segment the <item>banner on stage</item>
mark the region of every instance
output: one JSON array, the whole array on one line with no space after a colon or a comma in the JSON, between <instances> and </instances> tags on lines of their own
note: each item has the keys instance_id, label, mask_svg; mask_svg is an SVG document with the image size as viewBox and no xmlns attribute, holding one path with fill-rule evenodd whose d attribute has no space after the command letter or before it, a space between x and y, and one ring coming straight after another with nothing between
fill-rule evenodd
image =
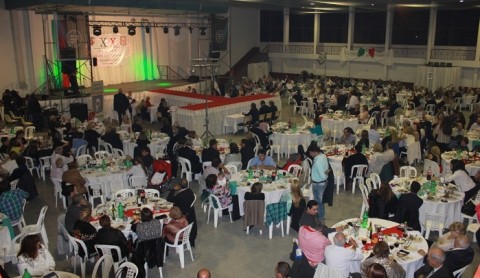
<instances>
[{"instance_id":1,"label":"banner on stage","mask_svg":"<svg viewBox=\"0 0 480 278\"><path fill-rule=\"evenodd\" d=\"M212 51L224 51L228 50L228 43L227 45L228 37L228 18L222 18L214 16L212 16L211 33L211 47Z\"/></svg>"},{"instance_id":2,"label":"banner on stage","mask_svg":"<svg viewBox=\"0 0 480 278\"><path fill-rule=\"evenodd\" d=\"M92 57L97 58L97 66L102 67L109 66L113 66L124 65L127 59L130 55L132 50L131 43L128 39L126 35L114 34L106 34L96 37L91 37L91 52Z\"/></svg>"},{"instance_id":3,"label":"banner on stage","mask_svg":"<svg viewBox=\"0 0 480 278\"><path fill-rule=\"evenodd\" d=\"M104 86L103 81L93 81L92 84L92 100L93 110L96 114L104 112L103 111L103 102L104 96L103 92L104 90Z\"/></svg>"}]
</instances>

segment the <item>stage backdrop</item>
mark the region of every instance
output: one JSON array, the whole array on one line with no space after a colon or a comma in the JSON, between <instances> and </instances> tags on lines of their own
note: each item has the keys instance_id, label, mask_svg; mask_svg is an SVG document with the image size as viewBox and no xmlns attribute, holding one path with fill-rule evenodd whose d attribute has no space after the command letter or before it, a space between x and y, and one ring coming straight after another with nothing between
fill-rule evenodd
<instances>
[{"instance_id":1,"label":"stage backdrop","mask_svg":"<svg viewBox=\"0 0 480 278\"><path fill-rule=\"evenodd\" d=\"M458 88L460 83L461 67L439 67L417 66L417 72L415 86L421 86L426 87L434 91L435 90L440 87L445 88L449 87L453 87Z\"/></svg>"}]
</instances>

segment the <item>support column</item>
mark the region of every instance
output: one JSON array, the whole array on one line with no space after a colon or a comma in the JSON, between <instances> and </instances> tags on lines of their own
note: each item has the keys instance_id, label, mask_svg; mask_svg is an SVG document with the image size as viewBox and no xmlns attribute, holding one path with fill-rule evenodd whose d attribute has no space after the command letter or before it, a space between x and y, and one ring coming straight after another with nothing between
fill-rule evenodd
<instances>
[{"instance_id":1,"label":"support column","mask_svg":"<svg viewBox=\"0 0 480 278\"><path fill-rule=\"evenodd\" d=\"M389 50L390 50L391 47L393 23L393 8L391 4L388 4L387 6L386 27L385 39L384 50L385 52ZM384 80L388 80L388 67L386 64L384 67L384 77L383 75Z\"/></svg>"},{"instance_id":2,"label":"support column","mask_svg":"<svg viewBox=\"0 0 480 278\"><path fill-rule=\"evenodd\" d=\"M315 14L314 17L314 30L313 47L314 51L313 54L317 57L318 57L317 48L319 44L320 26L320 14ZM313 71L316 75L317 73L317 63L315 62L313 62Z\"/></svg>"},{"instance_id":3,"label":"support column","mask_svg":"<svg viewBox=\"0 0 480 278\"><path fill-rule=\"evenodd\" d=\"M427 64L430 61L431 57L431 52L434 46L435 40L436 24L437 12L437 8L436 4L432 2L432 6L430 9L429 27L427 45L426 60Z\"/></svg>"},{"instance_id":4,"label":"support column","mask_svg":"<svg viewBox=\"0 0 480 278\"><path fill-rule=\"evenodd\" d=\"M472 80L472 87L478 87L479 72L480 62L480 19L479 21L479 28L477 32L477 41L475 59L475 63L477 67L477 68L474 69L474 72Z\"/></svg>"},{"instance_id":5,"label":"support column","mask_svg":"<svg viewBox=\"0 0 480 278\"><path fill-rule=\"evenodd\" d=\"M355 13L355 8L353 7L349 7L349 11L348 28L347 48L348 50L352 50L354 35L354 31Z\"/></svg>"},{"instance_id":6,"label":"support column","mask_svg":"<svg viewBox=\"0 0 480 278\"><path fill-rule=\"evenodd\" d=\"M283 10L284 20L284 24L283 22L284 27L283 36L283 51L285 54L286 47L289 43L289 12L290 14L289 8L284 8ZM282 72L285 72L285 64L286 63L282 62Z\"/></svg>"}]
</instances>

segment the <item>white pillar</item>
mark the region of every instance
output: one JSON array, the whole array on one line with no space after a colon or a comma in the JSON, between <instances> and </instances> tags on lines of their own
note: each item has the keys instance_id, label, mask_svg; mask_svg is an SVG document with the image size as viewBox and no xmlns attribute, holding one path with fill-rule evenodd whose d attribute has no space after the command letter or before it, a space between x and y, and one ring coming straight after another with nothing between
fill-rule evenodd
<instances>
[{"instance_id":1,"label":"white pillar","mask_svg":"<svg viewBox=\"0 0 480 278\"><path fill-rule=\"evenodd\" d=\"M426 61L427 63L430 61L431 57L431 52L434 46L435 40L436 25L437 11L437 7L432 1L432 6L430 9L429 27L427 43Z\"/></svg>"},{"instance_id":2,"label":"white pillar","mask_svg":"<svg viewBox=\"0 0 480 278\"><path fill-rule=\"evenodd\" d=\"M284 19L283 26L284 24L283 39L283 44L286 45L289 43L289 8L284 8L283 11Z\"/></svg>"},{"instance_id":3,"label":"white pillar","mask_svg":"<svg viewBox=\"0 0 480 278\"><path fill-rule=\"evenodd\" d=\"M351 50L353 45L354 33L355 12L355 8L353 7L349 7L349 11L348 28L347 48L349 50Z\"/></svg>"},{"instance_id":4,"label":"white pillar","mask_svg":"<svg viewBox=\"0 0 480 278\"><path fill-rule=\"evenodd\" d=\"M386 25L386 29L384 47L384 52L388 51L391 47L392 35L393 12L393 8L391 4L388 4L387 7ZM384 80L388 80L388 68L389 68L386 64L384 67L384 74L383 78Z\"/></svg>"}]
</instances>

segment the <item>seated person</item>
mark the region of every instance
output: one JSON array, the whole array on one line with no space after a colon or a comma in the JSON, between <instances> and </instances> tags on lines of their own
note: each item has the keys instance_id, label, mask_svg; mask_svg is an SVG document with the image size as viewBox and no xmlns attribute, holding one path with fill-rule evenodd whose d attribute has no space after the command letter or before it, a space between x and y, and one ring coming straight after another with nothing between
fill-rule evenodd
<instances>
[{"instance_id":1,"label":"seated person","mask_svg":"<svg viewBox=\"0 0 480 278\"><path fill-rule=\"evenodd\" d=\"M390 256L390 252L388 244L384 241L380 241L374 246L373 251L371 256L363 261L361 265L361 271L362 277L366 277L367 268L373 263L377 263L383 266L386 270L389 278L406 278L406 273L403 267Z\"/></svg>"},{"instance_id":2,"label":"seated person","mask_svg":"<svg viewBox=\"0 0 480 278\"><path fill-rule=\"evenodd\" d=\"M435 242L436 246L446 252L454 248L454 243L455 241L459 236L466 235L466 228L463 223L457 222L453 222L449 227L449 232L444 234L440 237L438 239L436 243Z\"/></svg>"},{"instance_id":3,"label":"seated person","mask_svg":"<svg viewBox=\"0 0 480 278\"><path fill-rule=\"evenodd\" d=\"M418 212L424 201L418 196L418 191L420 190L421 186L417 181L413 181L410 186L410 192L402 194L399 199L397 203L397 211L395 215L396 222L401 223L407 222L408 226L416 230L420 231L420 227L419 218Z\"/></svg>"},{"instance_id":4,"label":"seated person","mask_svg":"<svg viewBox=\"0 0 480 278\"><path fill-rule=\"evenodd\" d=\"M230 194L231 192L229 187L225 185L221 185L218 183L218 179L216 175L212 174L211 174L206 177L205 182L207 189L208 192L217 196L221 204L221 207L224 208L228 206L232 203L232 198Z\"/></svg>"},{"instance_id":5,"label":"seated person","mask_svg":"<svg viewBox=\"0 0 480 278\"><path fill-rule=\"evenodd\" d=\"M170 221L165 224L163 228L163 234L166 242L173 243L174 243L177 232L184 228L188 226L188 222L186 218L182 213L182 212L179 207L173 206L169 213ZM180 234L180 238L181 240L181 236Z\"/></svg>"},{"instance_id":6,"label":"seated person","mask_svg":"<svg viewBox=\"0 0 480 278\"><path fill-rule=\"evenodd\" d=\"M397 210L397 202L398 202L397 198L393 193L391 187L387 184L382 184L379 189L373 189L368 196L370 203L369 209L368 213L369 217L385 219L388 219L389 214L394 214Z\"/></svg>"},{"instance_id":7,"label":"seated person","mask_svg":"<svg viewBox=\"0 0 480 278\"><path fill-rule=\"evenodd\" d=\"M151 209L144 207L140 213L140 218L135 218L131 227L132 231L136 233L138 237L135 244L137 244L143 241L161 238L162 234L162 226L161 222L153 218L153 213Z\"/></svg>"},{"instance_id":8,"label":"seated person","mask_svg":"<svg viewBox=\"0 0 480 278\"><path fill-rule=\"evenodd\" d=\"M314 120L314 127L309 129L310 132L315 135L320 136L324 134L323 129L321 123L321 119L320 117L316 117Z\"/></svg>"},{"instance_id":9,"label":"seated person","mask_svg":"<svg viewBox=\"0 0 480 278\"><path fill-rule=\"evenodd\" d=\"M90 224L91 213L92 211L90 207L83 207L80 212L80 219L76 221L72 231L72 235L78 239L82 240L85 244L87 248L88 254L92 254L95 253L95 239L97 232L96 228ZM83 248L79 248L79 255L83 257L87 254L84 254Z\"/></svg>"},{"instance_id":10,"label":"seated person","mask_svg":"<svg viewBox=\"0 0 480 278\"><path fill-rule=\"evenodd\" d=\"M354 178L357 173L352 173L352 169L353 166L358 165L369 165L368 161L366 157L362 152L362 147L364 146L360 144L356 144L355 147L356 153L347 157L345 157L342 161L343 167L344 165L345 176L347 179L347 190L351 185L352 181L351 176L353 174ZM363 176L367 173L365 173L361 176Z\"/></svg>"},{"instance_id":11,"label":"seated person","mask_svg":"<svg viewBox=\"0 0 480 278\"><path fill-rule=\"evenodd\" d=\"M220 160L216 158L212 161L211 165L206 167L203 172L203 176L206 178L209 174L214 174L218 176L220 172L223 172L228 180L229 178L230 180L230 172L224 166L220 161Z\"/></svg>"},{"instance_id":12,"label":"seated person","mask_svg":"<svg viewBox=\"0 0 480 278\"><path fill-rule=\"evenodd\" d=\"M91 209L92 205L84 198L84 196L80 194L77 194L72 197L72 202L68 207L65 216L65 226L66 230L70 233L72 233L75 223L80 219L80 215L81 211L84 207L90 207Z\"/></svg>"},{"instance_id":13,"label":"seated person","mask_svg":"<svg viewBox=\"0 0 480 278\"><path fill-rule=\"evenodd\" d=\"M48 249L41 241L40 234L36 234L34 235L28 235L22 240L18 254L18 258L17 267L20 274L23 274L26 270L33 276L43 276L44 273L47 273L55 270L55 262L51 254Z\"/></svg>"},{"instance_id":14,"label":"seated person","mask_svg":"<svg viewBox=\"0 0 480 278\"><path fill-rule=\"evenodd\" d=\"M16 168L18 168L18 167L16 160L17 156L18 158L18 154L15 152L10 152L6 159L4 159L0 165L0 171L2 174L3 175L11 175Z\"/></svg>"},{"instance_id":15,"label":"seated person","mask_svg":"<svg viewBox=\"0 0 480 278\"><path fill-rule=\"evenodd\" d=\"M361 261L364 257L361 250L357 245L355 240L351 239L348 242L352 249L344 247L347 242L347 238L341 231L335 234L333 241L334 244L326 247L325 252L325 264L331 268L341 273L342 273L343 277L350 277L350 267L353 261Z\"/></svg>"},{"instance_id":16,"label":"seated person","mask_svg":"<svg viewBox=\"0 0 480 278\"><path fill-rule=\"evenodd\" d=\"M460 235L455 239L453 248L445 253L446 254L445 265L450 272L454 272L470 264L472 261L475 253L473 249L470 245L470 239L465 235Z\"/></svg>"},{"instance_id":17,"label":"seated person","mask_svg":"<svg viewBox=\"0 0 480 278\"><path fill-rule=\"evenodd\" d=\"M330 240L327 238L328 234L326 235L323 234L324 231L320 225L314 228L306 225L300 227L298 235L298 247L302 250L303 254L307 259L311 267L315 268L318 264L324 261L325 257L325 248L331 244Z\"/></svg>"},{"instance_id":18,"label":"seated person","mask_svg":"<svg viewBox=\"0 0 480 278\"><path fill-rule=\"evenodd\" d=\"M439 248L435 247L431 247L429 251L428 250L428 255L426 259L427 261L424 266L417 270L414 274L414 278L423 278L427 277L432 278L453 278L452 272L448 270L445 264L446 255L444 251ZM424 257L426 253L422 250L417 251ZM432 273L433 270L433 275Z\"/></svg>"},{"instance_id":19,"label":"seated person","mask_svg":"<svg viewBox=\"0 0 480 278\"><path fill-rule=\"evenodd\" d=\"M203 149L202 152L202 162L212 161L216 158L221 161L220 156L220 154L218 150L218 141L214 139L211 139L209 142L209 148Z\"/></svg>"},{"instance_id":20,"label":"seated person","mask_svg":"<svg viewBox=\"0 0 480 278\"><path fill-rule=\"evenodd\" d=\"M288 278L290 274L290 266L288 263L281 261L282 262L278 262L275 268L275 278Z\"/></svg>"},{"instance_id":21,"label":"seated person","mask_svg":"<svg viewBox=\"0 0 480 278\"><path fill-rule=\"evenodd\" d=\"M473 197L477 193L478 189L475 183L469 175L465 168L465 163L461 160L454 159L450 161L451 166L451 170L452 174L444 178L444 183L448 183L453 181L458 187L461 191L465 193L464 202L466 202Z\"/></svg>"},{"instance_id":22,"label":"seated person","mask_svg":"<svg viewBox=\"0 0 480 278\"><path fill-rule=\"evenodd\" d=\"M343 134L341 138L340 139L339 144L344 144L348 146L349 145L354 145L356 140L354 132L352 128L348 127L347 127L343 130Z\"/></svg>"},{"instance_id":23,"label":"seated person","mask_svg":"<svg viewBox=\"0 0 480 278\"><path fill-rule=\"evenodd\" d=\"M201 173L202 169L202 165L200 161L200 159L197 155L195 150L193 148L193 142L191 139L187 139L184 146L181 147L177 149L177 155L190 161L192 169L191 168L192 172L196 174ZM179 143L181 138L180 139L179 137Z\"/></svg>"},{"instance_id":24,"label":"seated person","mask_svg":"<svg viewBox=\"0 0 480 278\"><path fill-rule=\"evenodd\" d=\"M70 186L73 187L70 191L72 191L76 193L83 194L87 192L86 184L86 180L81 176L76 160L73 161L69 163L68 164L68 170L63 173L62 176L62 180L63 182L71 184Z\"/></svg>"},{"instance_id":25,"label":"seated person","mask_svg":"<svg viewBox=\"0 0 480 278\"><path fill-rule=\"evenodd\" d=\"M0 182L0 212L6 215L10 220L12 222L19 220L24 214L22 206L23 202L28 198L28 193L23 190L19 189L15 190L11 190L11 186L9 180L5 180Z\"/></svg>"},{"instance_id":26,"label":"seated person","mask_svg":"<svg viewBox=\"0 0 480 278\"><path fill-rule=\"evenodd\" d=\"M96 123L90 122L87 125L86 129L84 132L84 138L87 142L88 143L87 148L90 150L88 151L94 152L94 148L98 148L98 138L100 138L100 134L95 130L93 129L95 124Z\"/></svg>"},{"instance_id":27,"label":"seated person","mask_svg":"<svg viewBox=\"0 0 480 278\"><path fill-rule=\"evenodd\" d=\"M8 154L9 149L10 147L9 148L9 143L10 141L8 137L2 137L0 140L1 144L0 149L0 153L4 154Z\"/></svg>"},{"instance_id":28,"label":"seated person","mask_svg":"<svg viewBox=\"0 0 480 278\"><path fill-rule=\"evenodd\" d=\"M112 127L108 129L107 130L103 136L101 136L101 139L107 143L111 144L113 148L123 150L123 143L115 127Z\"/></svg>"},{"instance_id":29,"label":"seated person","mask_svg":"<svg viewBox=\"0 0 480 278\"><path fill-rule=\"evenodd\" d=\"M329 228L326 226L319 220L318 215L318 209L319 205L317 201L313 200L311 200L307 203L305 211L302 214L299 221L299 226L309 226L315 228L320 226L323 230L323 234L328 234L332 232L338 232L343 231L342 227L333 228Z\"/></svg>"},{"instance_id":30,"label":"seated person","mask_svg":"<svg viewBox=\"0 0 480 278\"><path fill-rule=\"evenodd\" d=\"M118 229L111 227L111 220L108 215L104 215L100 217L99 222L101 228L99 229L95 238L95 244L112 245L117 246L121 249L121 254L120 254L122 258L128 256L127 240L123 233ZM118 254L113 254L114 260L118 260Z\"/></svg>"},{"instance_id":31,"label":"seated person","mask_svg":"<svg viewBox=\"0 0 480 278\"><path fill-rule=\"evenodd\" d=\"M38 192L36 187L35 180L31 173L28 169L25 157L21 156L17 156L16 161L18 168L16 168L8 178L7 180L11 182L18 179L17 188L22 190L28 193L27 201L31 201L38 196Z\"/></svg>"},{"instance_id":32,"label":"seated person","mask_svg":"<svg viewBox=\"0 0 480 278\"><path fill-rule=\"evenodd\" d=\"M269 136L273 133L271 131L267 132L265 132L260 128L258 123L257 123L250 129L250 133L251 132L257 136L260 142L259 142L262 148L266 150L270 148Z\"/></svg>"},{"instance_id":33,"label":"seated person","mask_svg":"<svg viewBox=\"0 0 480 278\"><path fill-rule=\"evenodd\" d=\"M384 152L382 146L378 143L374 145L373 149L374 153L370 156L369 171L369 173L381 173L383 167L394 160L395 158L395 154L392 148L392 142L388 142L387 144L387 148Z\"/></svg>"},{"instance_id":34,"label":"seated person","mask_svg":"<svg viewBox=\"0 0 480 278\"><path fill-rule=\"evenodd\" d=\"M254 158L255 156L255 154L253 148L248 144L247 139L241 139L240 147L241 147L240 151L241 157L242 166L242 170L244 170L247 168L248 162L249 160Z\"/></svg>"},{"instance_id":35,"label":"seated person","mask_svg":"<svg viewBox=\"0 0 480 278\"><path fill-rule=\"evenodd\" d=\"M145 147L141 149L142 162L146 170L146 173L149 178L153 173L153 165L154 159L152 155L151 154L150 149L149 147Z\"/></svg>"},{"instance_id":36,"label":"seated person","mask_svg":"<svg viewBox=\"0 0 480 278\"><path fill-rule=\"evenodd\" d=\"M244 198L246 200L265 200L265 194L261 192L263 187L262 183L258 182L255 182L251 187L251 192L246 192Z\"/></svg>"},{"instance_id":37,"label":"seated person","mask_svg":"<svg viewBox=\"0 0 480 278\"><path fill-rule=\"evenodd\" d=\"M276 169L276 165L271 156L266 156L266 151L262 149L258 151L258 156L254 157L249 166L255 169L272 170Z\"/></svg>"}]
</instances>

